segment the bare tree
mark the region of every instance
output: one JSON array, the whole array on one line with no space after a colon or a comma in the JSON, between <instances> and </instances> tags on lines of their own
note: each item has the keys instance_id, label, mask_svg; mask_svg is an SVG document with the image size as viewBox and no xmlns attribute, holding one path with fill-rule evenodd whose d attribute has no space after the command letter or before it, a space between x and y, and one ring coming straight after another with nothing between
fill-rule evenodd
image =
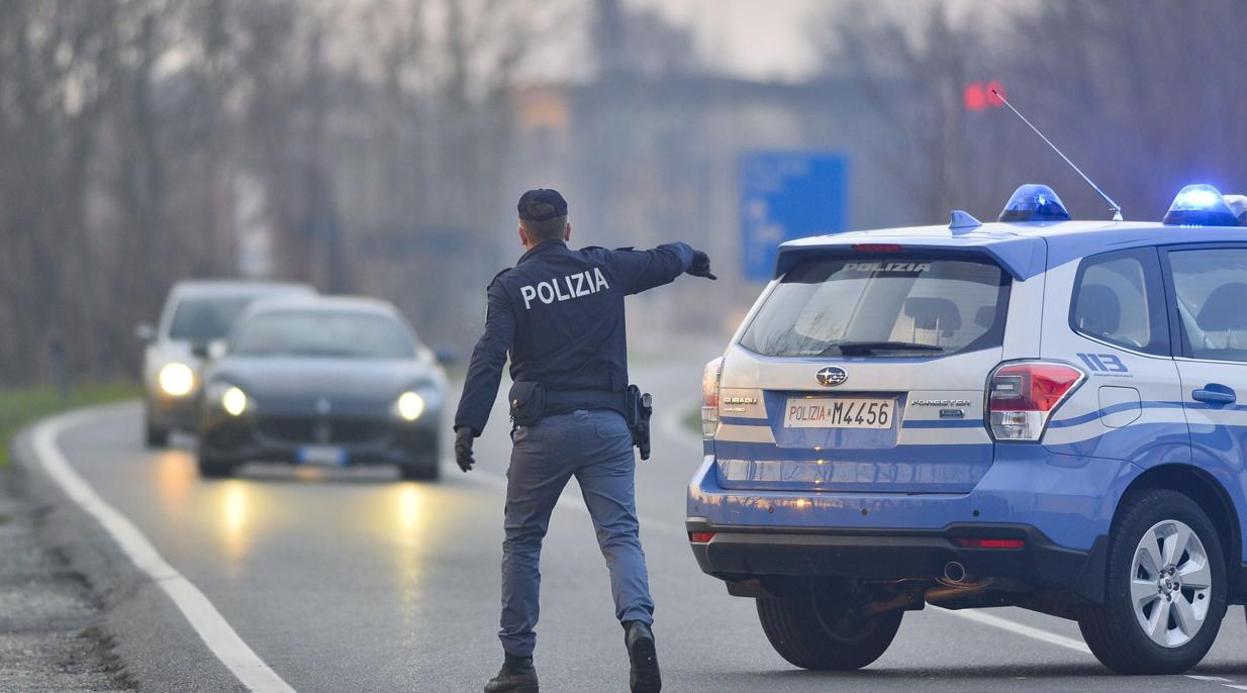
<instances>
[{"instance_id":1,"label":"bare tree","mask_svg":"<svg viewBox=\"0 0 1247 693\"><path fill-rule=\"evenodd\" d=\"M1186 6L1162 0L1113 0L1016 5L987 24L979 11L954 15L945 0L885 4L873 3L828 11L819 44L827 46L823 61L826 74L855 76L876 115L890 125L904 146L885 141L878 148L905 192L922 200L923 222L934 222L954 206L994 214L1012 187L1025 182L1052 183L1077 216L1107 218L1105 203L1019 122L1001 108L971 114L960 102L961 90L974 81L999 80L1010 96L1125 207L1128 218L1159 219L1175 191L1184 183L1199 180L1232 183L1247 142L1242 126L1247 102L1236 85L1247 50L1235 26L1243 7L1233 0L1208 0L1194 13Z\"/></svg>"},{"instance_id":2,"label":"bare tree","mask_svg":"<svg viewBox=\"0 0 1247 693\"><path fill-rule=\"evenodd\" d=\"M899 148L894 142L879 143L876 154L886 160L901 190L921 201L918 207L927 221L938 219L954 206L966 205L965 193L973 187L970 178L970 143L974 124L968 121L961 100L964 87L972 79L981 79L985 45L974 26L955 26L946 0L899 3L865 3L843 6L827 15L825 27L816 40L824 47L823 60L827 76L854 78L872 110L905 139Z\"/></svg>"}]
</instances>

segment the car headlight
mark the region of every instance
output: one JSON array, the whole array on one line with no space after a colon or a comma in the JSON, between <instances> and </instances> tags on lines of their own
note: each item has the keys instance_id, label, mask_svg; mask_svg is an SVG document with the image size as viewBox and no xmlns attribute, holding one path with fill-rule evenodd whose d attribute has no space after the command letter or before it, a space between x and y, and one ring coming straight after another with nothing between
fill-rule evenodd
<instances>
[{"instance_id":1,"label":"car headlight","mask_svg":"<svg viewBox=\"0 0 1247 693\"><path fill-rule=\"evenodd\" d=\"M229 415L235 417L240 416L253 405L250 400L242 389L226 381L217 380L210 383L206 386L204 400L210 406L217 407Z\"/></svg>"},{"instance_id":2,"label":"car headlight","mask_svg":"<svg viewBox=\"0 0 1247 693\"><path fill-rule=\"evenodd\" d=\"M168 395L175 397L182 397L188 395L194 387L195 377L193 370L186 364L178 362L173 362L165 365L159 370L157 379L160 389Z\"/></svg>"},{"instance_id":3,"label":"car headlight","mask_svg":"<svg viewBox=\"0 0 1247 693\"><path fill-rule=\"evenodd\" d=\"M397 400L395 407L396 412L400 418L411 423L421 417L426 409L426 403L424 398L418 393L412 391L408 391L401 394Z\"/></svg>"},{"instance_id":4,"label":"car headlight","mask_svg":"<svg viewBox=\"0 0 1247 693\"><path fill-rule=\"evenodd\" d=\"M248 399L245 393L239 388L235 386L230 386L221 394L220 403L223 410L230 415L236 417L241 416L246 410L248 406Z\"/></svg>"}]
</instances>

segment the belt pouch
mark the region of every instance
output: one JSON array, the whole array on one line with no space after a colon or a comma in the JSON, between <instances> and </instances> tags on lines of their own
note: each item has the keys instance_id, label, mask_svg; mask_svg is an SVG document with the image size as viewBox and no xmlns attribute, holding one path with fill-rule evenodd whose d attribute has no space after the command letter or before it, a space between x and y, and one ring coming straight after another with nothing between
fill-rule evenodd
<instances>
[{"instance_id":1,"label":"belt pouch","mask_svg":"<svg viewBox=\"0 0 1247 693\"><path fill-rule=\"evenodd\" d=\"M511 417L515 425L526 426L533 426L540 422L545 413L546 403L545 389L541 383L518 381L513 383L508 396Z\"/></svg>"}]
</instances>

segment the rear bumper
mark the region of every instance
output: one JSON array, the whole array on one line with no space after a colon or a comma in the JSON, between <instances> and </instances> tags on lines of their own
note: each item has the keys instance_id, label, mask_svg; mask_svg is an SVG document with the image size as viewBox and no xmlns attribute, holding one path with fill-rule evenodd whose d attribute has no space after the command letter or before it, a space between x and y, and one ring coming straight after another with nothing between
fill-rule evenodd
<instances>
[{"instance_id":1,"label":"rear bumper","mask_svg":"<svg viewBox=\"0 0 1247 693\"><path fill-rule=\"evenodd\" d=\"M1141 470L1129 462L1111 459L1048 454L1041 448L1030 446L1000 446L994 462L971 491L958 493L856 493L825 491L813 488L804 491L728 488L721 484L714 455L706 454L688 489L687 518L701 518L724 530L735 527L844 533L877 531L899 534L938 532L959 524L1032 527L1057 546L1087 552L1097 538L1109 531L1118 499Z\"/></svg>"},{"instance_id":2,"label":"rear bumper","mask_svg":"<svg viewBox=\"0 0 1247 693\"><path fill-rule=\"evenodd\" d=\"M770 576L826 576L878 581L939 578L949 560L961 562L972 577L1004 579L1025 591L1054 592L1068 590L1091 602L1102 602L1105 545L1118 499L1141 469L1123 460L1050 454L1036 446L1000 446L992 465L969 493L844 493L812 489L801 491L723 488L713 453L707 452L689 487L687 509L690 531L716 532L710 544L692 547L703 571L732 583ZM966 536L1024 539L1023 549L968 549L954 541Z\"/></svg>"},{"instance_id":3,"label":"rear bumper","mask_svg":"<svg viewBox=\"0 0 1247 693\"><path fill-rule=\"evenodd\" d=\"M732 583L782 576L830 577L871 582L888 582L907 579L934 580L944 575L945 566L951 562L961 563L969 580L1006 580L1038 592L1069 592L1095 604L1103 601L1106 538L1102 536L1086 552L1058 546L1036 528L1020 525L960 524L933 531L820 531L803 528L718 526L702 518L689 518L686 525L690 533L714 533L708 542L691 542L692 551L703 572ZM958 544L958 539L985 538L1022 540L1021 548L997 549L967 548Z\"/></svg>"}]
</instances>

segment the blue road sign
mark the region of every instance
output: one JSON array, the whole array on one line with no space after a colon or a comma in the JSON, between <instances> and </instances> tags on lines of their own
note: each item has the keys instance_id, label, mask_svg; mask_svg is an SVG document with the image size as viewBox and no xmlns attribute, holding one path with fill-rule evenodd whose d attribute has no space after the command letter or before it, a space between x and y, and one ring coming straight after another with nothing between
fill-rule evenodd
<instances>
[{"instance_id":1,"label":"blue road sign","mask_svg":"<svg viewBox=\"0 0 1247 693\"><path fill-rule=\"evenodd\" d=\"M848 221L847 192L847 158L839 154L820 152L799 152L760 151L741 154L739 161L739 186L742 271L748 280L767 281L773 276L779 244L789 239L846 231Z\"/></svg>"}]
</instances>

